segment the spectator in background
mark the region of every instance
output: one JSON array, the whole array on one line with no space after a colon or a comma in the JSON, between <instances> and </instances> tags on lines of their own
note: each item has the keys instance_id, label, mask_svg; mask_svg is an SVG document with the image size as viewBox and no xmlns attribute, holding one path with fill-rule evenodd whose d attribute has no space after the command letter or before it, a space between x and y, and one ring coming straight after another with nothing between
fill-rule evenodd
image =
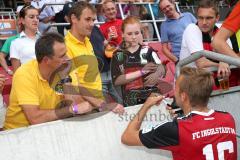
<instances>
[{"instance_id":1,"label":"spectator in background","mask_svg":"<svg viewBox=\"0 0 240 160\"><path fill-rule=\"evenodd\" d=\"M21 66L15 73L13 77L12 89L10 96L10 103L8 107L4 127L5 130L29 126L29 125L38 124L65 118L70 117L76 114L83 114L89 112L94 108L88 102L84 101L77 103L72 103L68 104L62 103L64 99L63 95L56 93L50 86L49 82L52 74L61 66L67 63L69 59L66 54L67 50L64 42L64 38L60 35L56 33L46 33L37 40L35 48L36 50L36 56L37 60L32 60Z\"/></svg>"},{"instance_id":2,"label":"spectator in background","mask_svg":"<svg viewBox=\"0 0 240 160\"><path fill-rule=\"evenodd\" d=\"M53 22L55 14L53 7L48 5L46 7L45 5L47 2L47 0L32 0L31 5L35 7L35 8L39 10L39 26L38 30L39 28L40 33L42 33L47 30L51 22Z\"/></svg>"},{"instance_id":3,"label":"spectator in background","mask_svg":"<svg viewBox=\"0 0 240 160\"><path fill-rule=\"evenodd\" d=\"M9 68L5 58L9 55L10 51L10 47L12 42L13 41L18 38L19 38L20 34L17 34L17 35L10 37L4 42L4 44L1 49L0 56L0 63L1 65L8 74L11 75L13 74L13 71Z\"/></svg>"},{"instance_id":4,"label":"spectator in background","mask_svg":"<svg viewBox=\"0 0 240 160\"><path fill-rule=\"evenodd\" d=\"M230 113L215 111L207 107L214 82L211 73L206 71L207 70L186 67L181 69L180 74L176 81L175 96L178 107L179 105L183 110L184 116L172 119L173 121L146 128L140 129L142 123L148 110L153 106L160 103L164 97L159 95L149 97L135 117L128 125L123 134L121 139L123 143L132 146L145 146L148 148L162 149L171 151L174 160L192 160L215 159L222 159L237 160L237 145L235 121Z\"/></svg>"},{"instance_id":5,"label":"spectator in background","mask_svg":"<svg viewBox=\"0 0 240 160\"><path fill-rule=\"evenodd\" d=\"M57 23L66 23L65 19L64 18L63 9L64 5L70 2L72 2L72 0L46 0L45 4L65 4L63 5L54 5L50 6L54 12L55 16L54 14L54 18L53 20ZM64 35L64 28L66 27L62 26L57 26L57 29L60 34Z\"/></svg>"},{"instance_id":6,"label":"spectator in background","mask_svg":"<svg viewBox=\"0 0 240 160\"><path fill-rule=\"evenodd\" d=\"M10 37L5 41L1 49L0 56L0 63L1 65L8 74L11 75L13 74L13 72L8 66L8 62L7 64L6 58L10 57L9 56L10 51L10 47L12 42L13 41L18 38L19 38L20 34L18 33L17 35ZM18 16L17 22L18 26L18 32L22 32L23 28L23 26L21 22L21 20Z\"/></svg>"},{"instance_id":7,"label":"spectator in background","mask_svg":"<svg viewBox=\"0 0 240 160\"><path fill-rule=\"evenodd\" d=\"M117 12L116 6L114 2L109 0L107 0L103 2L102 6L103 12L106 18L106 22L104 24L100 25L100 29L105 38L109 44L116 46L118 46L121 44L122 40L122 34L121 30L122 20L116 18Z\"/></svg>"},{"instance_id":8,"label":"spectator in background","mask_svg":"<svg viewBox=\"0 0 240 160\"><path fill-rule=\"evenodd\" d=\"M90 4L86 2L82 1L74 4L70 10L68 14L69 20L70 20L71 28L67 33L65 37L67 48L67 55L72 59L75 70L70 73L71 77L76 77L73 80L73 85L78 86L82 86L83 89L79 89L80 94L95 107L102 107L107 105L103 98L102 89L102 83L98 66L98 62L93 50L92 44L90 42L89 38L92 32L94 26L94 22L96 18L96 12L94 7ZM122 111L123 107L120 105L116 105L116 111ZM87 94L82 92L84 88L88 93Z\"/></svg>"},{"instance_id":9,"label":"spectator in background","mask_svg":"<svg viewBox=\"0 0 240 160\"><path fill-rule=\"evenodd\" d=\"M100 30L97 26L94 26L90 37L90 41L93 47L94 52L98 60L99 71L100 71L102 83L102 88L105 99L114 98L112 99L119 103L123 103L122 102L120 98L117 94L113 87L110 70L110 63L111 59L106 57L105 55L104 44L105 39Z\"/></svg>"},{"instance_id":10,"label":"spectator in background","mask_svg":"<svg viewBox=\"0 0 240 160\"><path fill-rule=\"evenodd\" d=\"M196 23L196 18L190 13L177 13L175 5L174 0L161 0L159 3L160 10L164 13L167 19L161 24L161 36L162 50L165 55L172 61L176 63L179 59L180 49L181 51L182 36L185 29L188 25L192 23ZM172 48L172 54L169 48L168 44L169 42Z\"/></svg>"},{"instance_id":11,"label":"spectator in background","mask_svg":"<svg viewBox=\"0 0 240 160\"><path fill-rule=\"evenodd\" d=\"M102 86L100 74L98 68L98 63L96 58L94 54L92 46L88 37L89 36L91 35L92 29L94 25L95 16L96 16L94 7L87 3L82 1L83 2L78 2L73 5L68 14L69 19L71 24L71 28L67 33L65 37L66 42L68 51L67 53L70 58L73 59L75 65L77 69L78 78L80 82L80 84L84 86L86 88L96 90L96 93L93 93L95 97L101 98L102 96ZM83 63L86 63L90 69L85 68L87 67L82 66L78 66L80 60L82 64ZM92 77L96 77L95 81L91 82L83 76L89 76L88 79L93 79ZM82 55L88 55L88 59L84 59ZM91 71L91 73L87 72Z\"/></svg>"},{"instance_id":12,"label":"spectator in background","mask_svg":"<svg viewBox=\"0 0 240 160\"><path fill-rule=\"evenodd\" d=\"M223 23L220 29L216 35L215 35L212 43L213 47L217 52L231 56L237 58L239 58L240 56L239 52L237 53L232 50L226 42L227 39L233 35L233 34L238 32L240 28L240 2L238 2L230 14L227 18Z\"/></svg>"},{"instance_id":13,"label":"spectator in background","mask_svg":"<svg viewBox=\"0 0 240 160\"><path fill-rule=\"evenodd\" d=\"M105 98L106 99L111 97L108 96L110 96L115 100L118 102L121 102L115 92L112 85L110 73L110 64L109 64L111 59L106 57L105 55L104 44L105 39L100 30L97 26L93 26L93 28L91 34L89 38L93 48L94 53L98 61L98 68L101 74L102 86L103 94ZM64 15L69 15L68 14L70 9L74 4L75 3L71 2L64 5L64 10L63 8ZM69 18L66 16L65 18L68 22L69 20Z\"/></svg>"},{"instance_id":14,"label":"spectator in background","mask_svg":"<svg viewBox=\"0 0 240 160\"><path fill-rule=\"evenodd\" d=\"M130 106L134 105L141 104L145 101L147 97L146 94L150 94L152 92L159 92L158 85L159 79L164 77L166 72L165 67L161 63L161 61L154 50L150 47L140 45L142 40L141 25L140 20L136 17L130 16L124 19L122 27L123 37L124 40L122 45L123 47L115 52L111 62L111 66L112 80L115 87L120 86L122 91L121 93L125 106Z\"/></svg>"},{"instance_id":15,"label":"spectator in background","mask_svg":"<svg viewBox=\"0 0 240 160\"><path fill-rule=\"evenodd\" d=\"M40 34L38 31L39 17L39 13L37 9L35 7L31 6L24 6L21 10L19 14L19 17L21 22L23 26L23 30L20 34L19 38L15 39L11 44L10 51L10 57L13 68L13 72L15 72L20 65L25 63L31 60L36 58L35 53L35 48L34 50L36 40L39 38Z\"/></svg>"},{"instance_id":16,"label":"spectator in background","mask_svg":"<svg viewBox=\"0 0 240 160\"><path fill-rule=\"evenodd\" d=\"M196 24L192 24L188 25L183 33L182 43L181 47L180 56L180 60L181 60L193 54L198 51L205 50L213 51L213 49L211 45L211 41L214 36L217 32L218 30L217 26L215 24L218 22L219 18L219 10L216 2L212 0L201 0L197 8L197 26ZM196 65L192 64L192 66L196 66L200 68L204 68L213 67L213 66L218 67L218 76L224 76L222 77L229 76L230 74L230 70L229 65L222 62L221 62L210 60L204 57L202 57L196 61ZM231 42L228 40L230 45Z\"/></svg>"},{"instance_id":17,"label":"spectator in background","mask_svg":"<svg viewBox=\"0 0 240 160\"><path fill-rule=\"evenodd\" d=\"M62 18L65 20L62 22L70 23L70 21L68 15L70 8L72 8L72 6L76 3L74 2L69 2L65 4L64 4L62 12ZM72 27L69 25L64 27L65 28L68 30ZM64 34L63 30L62 32L59 33L63 35L64 35Z\"/></svg>"}]
</instances>

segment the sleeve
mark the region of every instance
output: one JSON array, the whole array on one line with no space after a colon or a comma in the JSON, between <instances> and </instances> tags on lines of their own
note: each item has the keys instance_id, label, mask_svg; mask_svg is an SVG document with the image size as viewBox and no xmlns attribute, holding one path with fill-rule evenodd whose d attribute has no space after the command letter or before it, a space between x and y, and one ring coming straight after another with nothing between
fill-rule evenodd
<instances>
[{"instance_id":1,"label":"sleeve","mask_svg":"<svg viewBox=\"0 0 240 160\"><path fill-rule=\"evenodd\" d=\"M223 23L222 27L223 27L230 30L234 32L237 32L240 28L240 3L239 1L232 11L225 21Z\"/></svg>"},{"instance_id":2,"label":"sleeve","mask_svg":"<svg viewBox=\"0 0 240 160\"><path fill-rule=\"evenodd\" d=\"M149 129L144 129L139 131L139 137L142 144L148 148L157 148L166 147L177 146L179 143L179 139L178 124L176 119L175 118L172 122L168 122L161 125L156 126Z\"/></svg>"},{"instance_id":3,"label":"sleeve","mask_svg":"<svg viewBox=\"0 0 240 160\"><path fill-rule=\"evenodd\" d=\"M114 85L115 80L119 77L117 76L120 76L122 74L123 74L124 67L123 64L124 59L123 54L123 52L121 52L117 51L112 58L111 63L111 69L110 67L111 71L112 81Z\"/></svg>"},{"instance_id":4,"label":"sleeve","mask_svg":"<svg viewBox=\"0 0 240 160\"><path fill-rule=\"evenodd\" d=\"M19 105L38 105L40 104L39 99L38 93L36 87L36 82L32 81L32 77L29 75L28 75L21 73L17 72L20 70L18 70L15 74L13 79L12 90L14 90L16 94Z\"/></svg>"},{"instance_id":5,"label":"sleeve","mask_svg":"<svg viewBox=\"0 0 240 160\"><path fill-rule=\"evenodd\" d=\"M10 52L11 40L10 39L11 37L7 39L1 49L1 53L2 52L6 55L8 55Z\"/></svg>"},{"instance_id":6,"label":"sleeve","mask_svg":"<svg viewBox=\"0 0 240 160\"><path fill-rule=\"evenodd\" d=\"M190 24L186 29L184 34L185 38L186 45L188 48L190 53L193 54L195 52L203 50L202 33L198 26L194 24ZM193 35L195 36L192 36Z\"/></svg>"},{"instance_id":7,"label":"sleeve","mask_svg":"<svg viewBox=\"0 0 240 160\"><path fill-rule=\"evenodd\" d=\"M54 14L54 13L52 9L52 7L48 6L46 6L42 11L39 16L39 19L42 20L45 18L50 17L48 16L53 16Z\"/></svg>"},{"instance_id":8,"label":"sleeve","mask_svg":"<svg viewBox=\"0 0 240 160\"><path fill-rule=\"evenodd\" d=\"M164 21L161 25L161 42L164 43L168 42L169 41L167 31L167 27L165 22Z\"/></svg>"},{"instance_id":9,"label":"sleeve","mask_svg":"<svg viewBox=\"0 0 240 160\"><path fill-rule=\"evenodd\" d=\"M101 41L104 41L105 39L99 27L95 26L94 28L95 28L98 35L101 39Z\"/></svg>"},{"instance_id":10,"label":"sleeve","mask_svg":"<svg viewBox=\"0 0 240 160\"><path fill-rule=\"evenodd\" d=\"M197 23L197 20L193 14L189 13L190 16L192 21L194 24Z\"/></svg>"},{"instance_id":11,"label":"sleeve","mask_svg":"<svg viewBox=\"0 0 240 160\"><path fill-rule=\"evenodd\" d=\"M106 31L105 27L106 28L104 24L102 24L102 26L101 24L99 28L101 32L105 39L108 39L108 35L107 35Z\"/></svg>"},{"instance_id":12,"label":"sleeve","mask_svg":"<svg viewBox=\"0 0 240 160\"><path fill-rule=\"evenodd\" d=\"M18 47L17 41L15 40L13 41L12 42L10 46L10 60L11 58L20 59L19 51L17 45Z\"/></svg>"},{"instance_id":13,"label":"sleeve","mask_svg":"<svg viewBox=\"0 0 240 160\"><path fill-rule=\"evenodd\" d=\"M153 62L157 64L161 64L161 60L158 55L154 50L153 48L149 47L148 46L147 58L148 62Z\"/></svg>"}]
</instances>

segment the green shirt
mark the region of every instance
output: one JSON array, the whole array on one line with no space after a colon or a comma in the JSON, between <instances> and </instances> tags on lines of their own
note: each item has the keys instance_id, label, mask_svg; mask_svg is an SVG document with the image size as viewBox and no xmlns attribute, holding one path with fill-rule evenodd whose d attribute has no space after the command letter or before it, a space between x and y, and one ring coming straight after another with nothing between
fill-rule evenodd
<instances>
[{"instance_id":1,"label":"green shirt","mask_svg":"<svg viewBox=\"0 0 240 160\"><path fill-rule=\"evenodd\" d=\"M1 52L5 54L6 55L7 55L11 52L10 51L11 42L16 39L19 38L20 34L17 34L17 35L10 37L7 39L1 49Z\"/></svg>"}]
</instances>

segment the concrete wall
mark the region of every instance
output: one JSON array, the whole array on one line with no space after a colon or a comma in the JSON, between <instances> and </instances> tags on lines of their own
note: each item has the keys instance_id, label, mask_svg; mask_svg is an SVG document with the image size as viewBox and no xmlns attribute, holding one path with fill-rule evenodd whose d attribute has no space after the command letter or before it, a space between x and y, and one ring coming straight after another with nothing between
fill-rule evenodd
<instances>
[{"instance_id":1,"label":"concrete wall","mask_svg":"<svg viewBox=\"0 0 240 160\"><path fill-rule=\"evenodd\" d=\"M139 106L135 106L127 109L127 112L122 117L110 112L92 115L89 117L77 117L33 126L26 128L17 129L9 131L0 132L0 160L33 160L44 160L48 159L69 160L114 160L172 160L170 152L166 151L145 149L144 147L129 147L121 144L120 139L122 133L128 123L130 118L132 118L139 108ZM168 119L164 115L168 113L164 111L165 107L156 107L152 111L152 116L147 116L149 120L144 122L143 126L152 125L159 123L160 118L162 123ZM159 108L164 110L160 112Z\"/></svg>"},{"instance_id":2,"label":"concrete wall","mask_svg":"<svg viewBox=\"0 0 240 160\"><path fill-rule=\"evenodd\" d=\"M56 121L24 128L17 129L8 131L0 132L0 160L16 160L14 159L22 160L44 160L48 159L71 160L81 159L82 160L163 160L168 160L172 159L170 152L161 150L150 150L143 147L129 147L121 144L120 139L122 133L129 121L135 114L139 110L140 106L134 106L126 109L126 113L122 116L116 115L111 112L99 113L88 116L75 117L69 119ZM211 97L209 105L212 108L219 110L225 110L232 113L237 123L237 131L239 134L240 124L240 118L239 114L240 108L240 95L238 91L234 93ZM158 123L163 123L171 119L163 104L153 107L141 127L150 127ZM238 153L240 153L239 146L238 148ZM238 138L238 147L240 143Z\"/></svg>"}]
</instances>

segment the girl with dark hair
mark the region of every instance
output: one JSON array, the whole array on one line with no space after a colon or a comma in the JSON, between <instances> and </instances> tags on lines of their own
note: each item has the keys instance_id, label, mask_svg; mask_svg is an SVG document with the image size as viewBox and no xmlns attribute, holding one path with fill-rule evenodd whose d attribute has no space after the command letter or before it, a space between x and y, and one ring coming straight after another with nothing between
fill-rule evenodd
<instances>
[{"instance_id":1,"label":"girl with dark hair","mask_svg":"<svg viewBox=\"0 0 240 160\"><path fill-rule=\"evenodd\" d=\"M18 67L22 64L28 62L28 61L36 58L35 53L35 43L39 36L38 27L39 21L39 17L38 19L39 14L38 10L32 6L28 5L23 7L19 13L19 21L21 21L21 24L23 29L21 33L20 34L19 38L15 39L12 43L10 49L10 58L13 68L14 73Z\"/></svg>"}]
</instances>

